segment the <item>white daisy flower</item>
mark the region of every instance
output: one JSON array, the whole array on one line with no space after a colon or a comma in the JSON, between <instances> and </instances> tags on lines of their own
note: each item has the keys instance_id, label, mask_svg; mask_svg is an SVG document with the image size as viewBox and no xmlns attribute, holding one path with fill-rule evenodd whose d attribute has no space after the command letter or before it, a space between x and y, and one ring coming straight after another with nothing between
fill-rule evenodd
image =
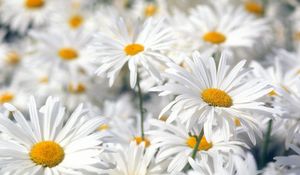
<instances>
[{"instance_id":1,"label":"white daisy flower","mask_svg":"<svg viewBox=\"0 0 300 175\"><path fill-rule=\"evenodd\" d=\"M91 39L91 34L82 31L76 32L70 32L62 28L52 28L44 32L39 31L35 31L31 33L34 39L38 41L38 44L35 49L36 51L31 60L32 64L36 65L47 64L51 65L52 70L54 75L57 71L65 71L64 75L65 75L67 80L70 76L77 78L78 74L87 73L92 73L90 68L89 58L87 53L85 50ZM59 76L63 76L60 73Z\"/></svg>"},{"instance_id":2,"label":"white daisy flower","mask_svg":"<svg viewBox=\"0 0 300 175\"><path fill-rule=\"evenodd\" d=\"M148 1L150 2L144 1L137 1L137 2L133 4L132 12L134 16L138 16L137 17L146 19L147 18L152 17L156 18L157 17L164 17L168 16L167 6L167 2L163 0L158 0L154 2Z\"/></svg>"},{"instance_id":3,"label":"white daisy flower","mask_svg":"<svg viewBox=\"0 0 300 175\"><path fill-rule=\"evenodd\" d=\"M252 154L248 152L244 157L237 156L235 155L233 156L233 160L235 167L236 171L236 175L251 175L258 174L256 162Z\"/></svg>"},{"instance_id":4,"label":"white daisy flower","mask_svg":"<svg viewBox=\"0 0 300 175\"><path fill-rule=\"evenodd\" d=\"M92 13L90 11L90 9L86 9L81 5L77 3L73 2L63 2L66 4L61 6L61 8L65 8L57 11L57 13L53 14L51 17L51 26L56 27L59 25L66 28L70 30L70 32L80 30L87 30L92 31L94 24L91 24L91 22L95 22L91 19Z\"/></svg>"},{"instance_id":5,"label":"white daisy flower","mask_svg":"<svg viewBox=\"0 0 300 175\"><path fill-rule=\"evenodd\" d=\"M220 132L215 132L212 137L211 140L207 140L205 136L203 136L197 149L197 153L194 153L194 150L197 145L197 141L196 137L200 134L187 130L185 127L178 123L177 126L172 125L158 120L152 120L151 124L157 128L152 130L148 132L151 141L151 145L156 148L159 148L156 158L158 162L165 160L172 157L171 161L168 167L168 172L179 172L185 167L188 162L188 158L194 156L198 158L202 159L208 156L212 158L214 157L215 153L218 153L218 156L221 156L225 159L232 152L239 154L243 153L241 146L248 147L244 143L237 141L223 141L223 139Z\"/></svg>"},{"instance_id":6,"label":"white daisy flower","mask_svg":"<svg viewBox=\"0 0 300 175\"><path fill-rule=\"evenodd\" d=\"M161 91L160 95L176 95L177 97L168 105L163 109L160 115L161 116L171 108L171 114L167 120L168 124L177 118L183 123L185 123L187 128L192 128L196 123L204 124L204 132L206 137L210 138L214 129L220 129L223 131L225 138L229 138L235 128L234 120L238 119L242 125L247 131L251 141L255 143L254 131L261 135L257 126L259 122L253 115L253 113L261 113L266 114L265 117L269 116L277 111L267 106L262 102L257 101L262 97L267 94L272 90L267 83L256 79L244 80L245 76L249 75L250 69L244 68L245 60L239 62L236 66L232 67L226 63L227 56L224 52L221 56L218 67L212 57L203 57L198 52L194 52L192 60L186 60L187 65L191 72L173 63L168 64L170 68L166 72L166 77L176 82L169 82L162 86L158 86L152 90L157 91Z\"/></svg>"},{"instance_id":7,"label":"white daisy flower","mask_svg":"<svg viewBox=\"0 0 300 175\"><path fill-rule=\"evenodd\" d=\"M195 160L191 158L188 159L189 162L193 170L188 172L188 175L231 175L235 174L234 164L232 159L229 158L226 163L223 158L217 154L215 154L214 157L214 159L209 159Z\"/></svg>"},{"instance_id":8,"label":"white daisy flower","mask_svg":"<svg viewBox=\"0 0 300 175\"><path fill-rule=\"evenodd\" d=\"M96 118L88 120L84 117L86 112L81 103L69 118L65 116L65 108L62 107L58 99L49 97L45 105L37 112L35 101L32 97L29 103L29 116L30 122L26 120L24 116L13 105L6 104L7 109L12 112L16 123L4 117L0 117L1 122L0 127L1 131L9 136L11 140L1 140L0 153L1 174L8 173L16 175L23 175L25 174L36 175L77 174L82 174L83 171L93 172L94 173L102 170L97 166L101 165L97 156L104 150L100 147L106 135L98 132L94 132L99 125L104 122L103 118Z\"/></svg>"},{"instance_id":9,"label":"white daisy flower","mask_svg":"<svg viewBox=\"0 0 300 175\"><path fill-rule=\"evenodd\" d=\"M29 94L22 89L22 86L21 86L14 82L12 82L10 86L1 87L0 90L0 113L5 113L9 112L5 109L4 104L6 103L10 103L17 107L22 111L26 108L27 103Z\"/></svg>"},{"instance_id":10,"label":"white daisy flower","mask_svg":"<svg viewBox=\"0 0 300 175\"><path fill-rule=\"evenodd\" d=\"M290 145L289 147L298 154L294 155L292 155L284 157L284 156L277 157L273 158L276 160L275 165L279 167L284 168L284 174L289 175L295 175L300 173L300 148L295 145Z\"/></svg>"},{"instance_id":11,"label":"white daisy flower","mask_svg":"<svg viewBox=\"0 0 300 175\"><path fill-rule=\"evenodd\" d=\"M96 63L100 66L96 72L98 75L105 74L110 79L109 84L112 85L120 71L128 61L128 65L130 72L130 82L131 88L136 85L138 68L141 64L157 81L160 81L160 73L154 65L157 64L163 64L170 60L164 56L163 52L169 50L173 41L171 29L165 25L163 20L156 21L151 18L147 20L143 24L139 23L135 26L135 29L128 29L123 19L122 18L117 21L116 26L112 26L111 29L112 34L104 33L99 33L95 36L92 49L95 51Z\"/></svg>"},{"instance_id":12,"label":"white daisy flower","mask_svg":"<svg viewBox=\"0 0 300 175\"><path fill-rule=\"evenodd\" d=\"M56 1L52 0L5 0L1 2L0 10L1 18L1 19L3 23L9 25L9 26L13 31L17 31L21 33L25 33L30 26L34 27L34 28L43 26L47 23L47 19L51 13L52 9L56 6L54 2Z\"/></svg>"},{"instance_id":13,"label":"white daisy flower","mask_svg":"<svg viewBox=\"0 0 300 175\"><path fill-rule=\"evenodd\" d=\"M251 62L250 67L254 68L253 69L253 75L257 78L263 79L263 80L267 82L274 87L274 90L273 90L269 92L269 96L277 96L281 91L285 91L288 92L292 90L297 79L296 75L297 75L295 70L285 71L284 68L278 59L275 59L275 63L274 66L272 66L265 68L259 63L255 61Z\"/></svg>"},{"instance_id":14,"label":"white daisy flower","mask_svg":"<svg viewBox=\"0 0 300 175\"><path fill-rule=\"evenodd\" d=\"M194 38L196 44L201 48L214 47L219 50L228 49L233 50L238 48L245 47L249 48L253 46L257 40L269 28L266 24L266 20L262 19L258 19L254 16L249 14L240 6L232 6L230 3L214 2L207 5L200 5L191 11L190 19L193 25L193 26L190 30L190 34L192 38Z\"/></svg>"},{"instance_id":15,"label":"white daisy flower","mask_svg":"<svg viewBox=\"0 0 300 175\"><path fill-rule=\"evenodd\" d=\"M135 145L137 144L135 142L131 142L128 148L124 148L124 147L118 149L117 153L112 153L112 160L114 160L116 164L116 168L110 171L109 174L112 175L161 175L168 174L163 170L165 170L163 166L155 163L154 160L156 159L154 158L156 151L156 149L152 148L147 148L146 150L144 144Z\"/></svg>"}]
</instances>

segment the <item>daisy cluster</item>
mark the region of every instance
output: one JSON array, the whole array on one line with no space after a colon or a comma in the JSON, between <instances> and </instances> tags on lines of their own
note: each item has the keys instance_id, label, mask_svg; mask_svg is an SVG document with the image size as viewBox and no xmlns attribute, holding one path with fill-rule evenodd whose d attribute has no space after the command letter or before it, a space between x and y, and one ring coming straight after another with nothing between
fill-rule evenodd
<instances>
[{"instance_id":1,"label":"daisy cluster","mask_svg":"<svg viewBox=\"0 0 300 175\"><path fill-rule=\"evenodd\" d=\"M184 175L300 175L300 2L296 0L35 0L0 0L0 175Z\"/></svg>"}]
</instances>

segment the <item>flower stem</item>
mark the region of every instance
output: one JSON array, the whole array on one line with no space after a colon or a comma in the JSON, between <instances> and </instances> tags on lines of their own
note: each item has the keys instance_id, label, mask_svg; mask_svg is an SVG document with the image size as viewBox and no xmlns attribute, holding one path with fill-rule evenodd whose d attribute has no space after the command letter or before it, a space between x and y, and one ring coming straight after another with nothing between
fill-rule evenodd
<instances>
[{"instance_id":1,"label":"flower stem","mask_svg":"<svg viewBox=\"0 0 300 175\"><path fill-rule=\"evenodd\" d=\"M270 140L270 138L272 127L272 122L273 122L271 118L268 123L268 127L267 130L263 144L261 156L261 167L262 167L266 164L266 160L268 152L268 148Z\"/></svg>"},{"instance_id":2,"label":"flower stem","mask_svg":"<svg viewBox=\"0 0 300 175\"><path fill-rule=\"evenodd\" d=\"M200 132L198 137L196 137L196 141L197 141L193 150L192 154L192 158L195 159L197 151L198 151L198 148L200 144L202 138L204 134L204 130L202 128L201 132Z\"/></svg>"},{"instance_id":3,"label":"flower stem","mask_svg":"<svg viewBox=\"0 0 300 175\"><path fill-rule=\"evenodd\" d=\"M140 77L138 72L137 75L137 84L138 90L139 102L139 106L141 121L140 119L141 135L141 136L144 141L144 115L143 100L143 96L142 91L140 85Z\"/></svg>"}]
</instances>

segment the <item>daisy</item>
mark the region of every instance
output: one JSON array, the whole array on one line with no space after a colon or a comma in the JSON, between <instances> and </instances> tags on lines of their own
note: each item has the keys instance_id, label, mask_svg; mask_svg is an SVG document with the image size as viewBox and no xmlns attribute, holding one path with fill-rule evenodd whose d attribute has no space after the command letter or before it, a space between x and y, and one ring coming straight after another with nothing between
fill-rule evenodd
<instances>
[{"instance_id":1,"label":"daisy","mask_svg":"<svg viewBox=\"0 0 300 175\"><path fill-rule=\"evenodd\" d=\"M0 45L0 66L3 72L6 76L12 76L13 72L25 66L26 61L28 53L28 49L27 45L28 43L26 39L24 40L8 44L5 43L1 44Z\"/></svg>"},{"instance_id":2,"label":"daisy","mask_svg":"<svg viewBox=\"0 0 300 175\"><path fill-rule=\"evenodd\" d=\"M72 78L76 78L80 74L88 74L92 73L91 67L89 62L89 58L88 54L85 49L89 43L91 38L91 34L82 31L76 32L70 32L63 28L51 28L46 31L40 32L35 31L30 34L34 39L38 41L37 45L34 49L34 54L30 60L33 66L39 66L45 64L51 65L53 74L57 72L65 71L63 74L58 74L60 77L64 75L67 79Z\"/></svg>"},{"instance_id":3,"label":"daisy","mask_svg":"<svg viewBox=\"0 0 300 175\"><path fill-rule=\"evenodd\" d=\"M254 113L261 113L266 114L265 117L269 116L278 110L267 107L263 102L259 102L258 99L266 95L272 90L267 83L256 79L245 80L244 78L251 73L249 69L244 68L245 60L239 62L236 66L232 67L226 63L227 57L227 53L222 53L218 67L212 57L203 57L200 53L195 52L191 60L186 60L187 65L191 72L173 63L168 64L170 68L166 72L166 77L173 81L157 87L152 90L157 91L161 91L160 95L176 95L177 97L163 109L160 115L161 116L171 108L171 114L167 120L168 124L177 118L183 123L185 123L187 128L191 128L198 123L204 124L204 130L205 136L209 138L215 129L220 129L223 131L225 138L229 138L231 134L235 131L234 119L238 119L242 125L247 131L251 141L255 143L254 131L259 134L261 134L257 128L259 121L254 118Z\"/></svg>"},{"instance_id":4,"label":"daisy","mask_svg":"<svg viewBox=\"0 0 300 175\"><path fill-rule=\"evenodd\" d=\"M119 148L117 152L118 153L112 153L112 160L114 160L116 164L116 168L110 171L109 174L112 175L161 175L166 174L162 165L156 164L155 164L154 160L156 159L154 158L156 151L156 149L150 148L145 149L145 145L141 144L137 145L135 142L131 142L128 148L124 147Z\"/></svg>"},{"instance_id":5,"label":"daisy","mask_svg":"<svg viewBox=\"0 0 300 175\"><path fill-rule=\"evenodd\" d=\"M215 154L214 157L216 158L209 160L210 159L195 160L191 158L188 159L189 162L193 170L188 172L188 175L231 175L235 174L234 164L232 159L228 159L227 163L226 161L225 163L222 157Z\"/></svg>"},{"instance_id":6,"label":"daisy","mask_svg":"<svg viewBox=\"0 0 300 175\"><path fill-rule=\"evenodd\" d=\"M72 2L63 2L61 8L65 8L57 11L57 13L56 13L51 16L51 26L56 27L59 25L66 28L70 30L70 32L80 30L88 30L92 31L93 28L91 22L95 22L91 20L91 15L90 10L85 9L83 5L82 5L78 2L74 2L70 1Z\"/></svg>"},{"instance_id":7,"label":"daisy","mask_svg":"<svg viewBox=\"0 0 300 175\"><path fill-rule=\"evenodd\" d=\"M269 96L274 96L278 95L279 92L284 91L288 92L296 86L294 85L297 80L297 73L295 69L289 70L290 71L285 71L284 67L280 62L280 60L275 58L275 64L266 68L265 68L259 63L255 61L251 62L250 67L254 68L253 69L252 74L253 72L254 77L262 79L267 82L275 88L270 93L269 91Z\"/></svg>"},{"instance_id":8,"label":"daisy","mask_svg":"<svg viewBox=\"0 0 300 175\"><path fill-rule=\"evenodd\" d=\"M1 4L0 10L1 18L2 22L10 27L13 31L17 31L24 34L31 25L34 28L43 26L47 23L47 19L51 13L52 9L56 6L53 0L4 0Z\"/></svg>"},{"instance_id":9,"label":"daisy","mask_svg":"<svg viewBox=\"0 0 300 175\"><path fill-rule=\"evenodd\" d=\"M164 21L160 20L147 19L143 24L139 23L136 25L134 30L127 28L125 21L122 18L117 21L116 26L112 26L111 29L112 34L104 33L98 33L94 38L92 49L94 51L96 59L95 62L100 66L96 72L98 75L105 74L109 79L109 84L112 85L120 71L128 61L128 65L130 72L130 83L131 87L135 86L137 79L138 66L142 66L158 81L160 81L160 73L154 65L157 64L163 64L170 60L162 53L169 50L172 43L173 42L172 33L169 27L165 26Z\"/></svg>"},{"instance_id":10,"label":"daisy","mask_svg":"<svg viewBox=\"0 0 300 175\"><path fill-rule=\"evenodd\" d=\"M197 149L196 155L193 156L195 147L197 143L196 136L200 134L188 130L179 123L175 126L158 120L151 120L151 124L157 128L148 132L151 141L151 145L156 148L159 148L156 158L158 162L165 160L172 157L170 164L168 166L168 172L179 172L185 167L188 162L188 158L194 156L198 158L202 159L208 156L212 158L214 157L215 153L218 153L218 156L221 156L225 159L231 152L235 152L237 154L242 154L242 150L241 146L248 147L241 142L237 141L223 141L223 139L220 132L215 132L211 139L212 140L207 140L205 136L203 136Z\"/></svg>"},{"instance_id":11,"label":"daisy","mask_svg":"<svg viewBox=\"0 0 300 175\"><path fill-rule=\"evenodd\" d=\"M87 76L80 75L75 78L73 78L69 80L65 79L61 84L63 85L64 93L62 94L64 103L69 110L73 110L79 104L83 102L83 103L88 104L102 104L104 99L110 95L109 90L107 83L98 77L95 78L97 79L91 79L91 78ZM101 93L98 92L100 91Z\"/></svg>"},{"instance_id":12,"label":"daisy","mask_svg":"<svg viewBox=\"0 0 300 175\"><path fill-rule=\"evenodd\" d=\"M249 14L240 6L234 6L229 3L214 2L207 5L200 5L191 11L190 19L193 25L194 26L190 29L190 34L192 38L194 38L195 42L200 48L204 48L213 47L218 50L230 49L234 51L236 49L245 47L250 48L254 45L258 38L259 38L266 32L268 28L266 20L262 19L258 19L254 16Z\"/></svg>"},{"instance_id":13,"label":"daisy","mask_svg":"<svg viewBox=\"0 0 300 175\"><path fill-rule=\"evenodd\" d=\"M143 18L145 19L151 17L164 17L168 16L167 6L167 2L163 0L159 0L154 2L148 1L150 2L144 1L137 1L134 5L132 9L133 12L132 12L134 16L137 16L143 19Z\"/></svg>"},{"instance_id":14,"label":"daisy","mask_svg":"<svg viewBox=\"0 0 300 175\"><path fill-rule=\"evenodd\" d=\"M299 174L300 172L300 163L299 165L300 159L300 148L295 145L290 145L289 147L298 154L294 155L292 155L284 157L284 156L279 157L275 157L276 163L275 161L276 166L283 168L284 168L284 174L290 175Z\"/></svg>"},{"instance_id":15,"label":"daisy","mask_svg":"<svg viewBox=\"0 0 300 175\"><path fill-rule=\"evenodd\" d=\"M29 103L29 116L30 122L26 120L24 116L13 105L6 104L7 109L12 112L15 122L1 116L0 118L1 122L0 127L1 132L6 134L12 139L6 140L1 140L0 153L1 174L8 173L18 175L28 174L35 175L40 175L47 174L51 175L58 174L82 174L83 171L93 172L94 173L102 170L98 167L100 163L97 156L104 150L100 147L107 135L94 132L99 125L105 121L101 118L96 118L88 120L84 117L86 112L81 103L69 118L65 116L65 108L62 107L58 99L49 97L45 105L37 112L35 101L32 97Z\"/></svg>"}]
</instances>

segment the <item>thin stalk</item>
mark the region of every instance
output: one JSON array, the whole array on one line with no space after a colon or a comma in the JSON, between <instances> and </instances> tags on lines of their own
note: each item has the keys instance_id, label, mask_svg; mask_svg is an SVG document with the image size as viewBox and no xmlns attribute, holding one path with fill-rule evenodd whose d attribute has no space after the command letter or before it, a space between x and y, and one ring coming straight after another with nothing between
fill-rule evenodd
<instances>
[{"instance_id":1,"label":"thin stalk","mask_svg":"<svg viewBox=\"0 0 300 175\"><path fill-rule=\"evenodd\" d=\"M144 141L144 115L143 100L143 96L142 91L140 85L140 77L138 72L137 75L137 82L138 92L139 102L139 106L141 121L140 119L141 135L141 136Z\"/></svg>"},{"instance_id":2,"label":"thin stalk","mask_svg":"<svg viewBox=\"0 0 300 175\"><path fill-rule=\"evenodd\" d=\"M198 148L200 144L202 138L204 134L204 130L202 128L201 132L200 132L198 137L196 137L196 141L197 141L193 150L192 154L192 158L195 159L197 151L198 151Z\"/></svg>"},{"instance_id":3,"label":"thin stalk","mask_svg":"<svg viewBox=\"0 0 300 175\"><path fill-rule=\"evenodd\" d=\"M269 145L271 132L272 128L272 124L273 120L271 118L268 123L268 127L267 130L263 144L261 156L261 167L262 167L266 164L266 160L268 152L268 147Z\"/></svg>"}]
</instances>

